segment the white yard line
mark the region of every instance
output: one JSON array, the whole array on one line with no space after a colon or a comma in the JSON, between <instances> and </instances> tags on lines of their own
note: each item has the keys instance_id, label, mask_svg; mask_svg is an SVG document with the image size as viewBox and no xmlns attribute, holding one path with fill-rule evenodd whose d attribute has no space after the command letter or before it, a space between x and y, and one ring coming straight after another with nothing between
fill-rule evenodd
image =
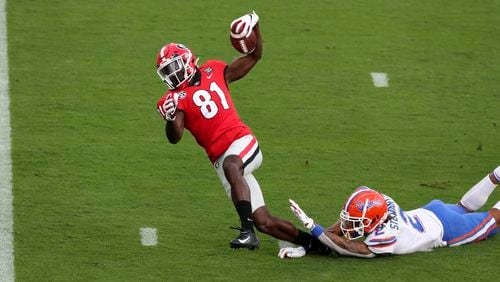
<instances>
[{"instance_id":1,"label":"white yard line","mask_svg":"<svg viewBox=\"0 0 500 282\"><path fill-rule=\"evenodd\" d=\"M14 263L13 233L12 182L11 140L9 101L8 89L9 89L8 70L7 39L6 0L0 0L0 281L10 282L15 280Z\"/></svg>"},{"instance_id":2,"label":"white yard line","mask_svg":"<svg viewBox=\"0 0 500 282\"><path fill-rule=\"evenodd\" d=\"M141 244L144 246L156 246L158 242L157 231L157 229L156 228L152 228L146 227L144 228L140 228L140 230Z\"/></svg>"},{"instance_id":3,"label":"white yard line","mask_svg":"<svg viewBox=\"0 0 500 282\"><path fill-rule=\"evenodd\" d=\"M371 75L374 86L378 88L379 87L388 87L389 85L389 79L386 73L382 73L372 72Z\"/></svg>"}]
</instances>

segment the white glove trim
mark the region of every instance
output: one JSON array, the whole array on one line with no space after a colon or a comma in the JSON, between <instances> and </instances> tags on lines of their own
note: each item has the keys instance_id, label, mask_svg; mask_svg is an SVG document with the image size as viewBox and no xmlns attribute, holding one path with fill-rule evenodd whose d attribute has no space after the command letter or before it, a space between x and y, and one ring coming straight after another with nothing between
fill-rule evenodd
<instances>
[{"instance_id":1,"label":"white glove trim","mask_svg":"<svg viewBox=\"0 0 500 282\"><path fill-rule=\"evenodd\" d=\"M282 259L289 258L297 258L302 257L306 255L306 253L305 249L301 246L297 247L287 247L280 249L279 254L278 252L278 257Z\"/></svg>"},{"instance_id":2,"label":"white glove trim","mask_svg":"<svg viewBox=\"0 0 500 282\"><path fill-rule=\"evenodd\" d=\"M176 117L175 114L177 109L179 93L174 93L169 95L162 105L159 110L160 114L163 116L165 120L170 121L174 121Z\"/></svg>"},{"instance_id":3,"label":"white glove trim","mask_svg":"<svg viewBox=\"0 0 500 282\"><path fill-rule=\"evenodd\" d=\"M305 227L310 230L314 227L314 221L313 219L308 217L305 213L296 202L291 199L289 199L290 208L297 218L303 223L304 227Z\"/></svg>"},{"instance_id":4,"label":"white glove trim","mask_svg":"<svg viewBox=\"0 0 500 282\"><path fill-rule=\"evenodd\" d=\"M244 37L248 38L251 34L253 30L253 29L258 22L259 20L259 16L253 10L253 12L240 17L232 21L231 26L230 24L231 32L231 37L237 39L243 38ZM237 33L233 32L233 28L233 27L236 23L237 25L235 29L234 29Z\"/></svg>"}]
</instances>

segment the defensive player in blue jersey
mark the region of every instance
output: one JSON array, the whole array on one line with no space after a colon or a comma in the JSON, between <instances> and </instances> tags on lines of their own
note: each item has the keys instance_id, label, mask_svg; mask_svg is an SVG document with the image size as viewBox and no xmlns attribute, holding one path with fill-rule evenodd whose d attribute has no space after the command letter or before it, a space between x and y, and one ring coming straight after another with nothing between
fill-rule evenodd
<instances>
[{"instance_id":1,"label":"defensive player in blue jersey","mask_svg":"<svg viewBox=\"0 0 500 282\"><path fill-rule=\"evenodd\" d=\"M309 217L303 211L293 200L289 200L292 211L312 234L328 247L341 255L369 258L379 255L396 254L406 254L421 251L425 251L438 247L448 246L452 247L483 240L497 233L500 222L500 200L489 211L477 212L487 201L489 196L500 182L500 165L475 185L455 204L448 204L438 200L434 200L421 208L405 211L390 197L364 186L357 188L347 199L341 211L338 222L326 230ZM304 256L307 252L301 247L283 247L278 254L280 258L294 258Z\"/></svg>"}]
</instances>

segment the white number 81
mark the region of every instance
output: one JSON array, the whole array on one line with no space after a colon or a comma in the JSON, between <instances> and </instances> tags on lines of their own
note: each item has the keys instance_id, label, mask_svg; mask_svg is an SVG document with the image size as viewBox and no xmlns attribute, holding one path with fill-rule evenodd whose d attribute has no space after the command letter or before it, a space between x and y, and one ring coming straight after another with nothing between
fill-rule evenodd
<instances>
[{"instance_id":1,"label":"white number 81","mask_svg":"<svg viewBox=\"0 0 500 282\"><path fill-rule=\"evenodd\" d=\"M213 101L211 96L209 92L205 90L197 90L193 95L193 101L195 105L199 107L202 114L206 119L210 119L214 117L218 113L218 109L217 104ZM213 81L210 85L210 91L216 92L220 99L223 109L230 109L226 99L224 94L220 87Z\"/></svg>"}]
</instances>

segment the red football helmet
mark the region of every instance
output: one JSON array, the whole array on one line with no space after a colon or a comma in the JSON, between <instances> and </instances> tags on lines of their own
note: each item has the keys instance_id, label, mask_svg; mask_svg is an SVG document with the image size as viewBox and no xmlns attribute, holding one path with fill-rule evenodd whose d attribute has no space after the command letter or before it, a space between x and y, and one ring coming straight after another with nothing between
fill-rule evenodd
<instances>
[{"instance_id":1,"label":"red football helmet","mask_svg":"<svg viewBox=\"0 0 500 282\"><path fill-rule=\"evenodd\" d=\"M349 197L345 203L340 213L341 223L341 230L346 237L351 240L357 239L363 237L365 233L369 233L375 230L381 223L385 222L388 215L388 208L385 200L382 194L370 188L362 186L356 189Z\"/></svg>"},{"instance_id":2,"label":"red football helmet","mask_svg":"<svg viewBox=\"0 0 500 282\"><path fill-rule=\"evenodd\" d=\"M171 89L181 89L188 85L189 82L196 72L198 60L187 47L182 44L175 43L171 43L162 47L159 52L157 58L157 72L160 77L167 85Z\"/></svg>"}]
</instances>

